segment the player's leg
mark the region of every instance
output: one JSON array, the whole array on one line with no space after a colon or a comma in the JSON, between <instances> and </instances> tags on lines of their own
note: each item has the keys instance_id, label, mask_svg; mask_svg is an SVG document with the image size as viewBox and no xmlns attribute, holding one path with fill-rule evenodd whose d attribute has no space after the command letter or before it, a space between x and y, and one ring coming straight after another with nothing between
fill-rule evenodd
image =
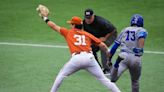
<instances>
[{"instance_id":1,"label":"player's leg","mask_svg":"<svg viewBox=\"0 0 164 92\"><path fill-rule=\"evenodd\" d=\"M127 53L123 52L121 52L116 60L115 65L114 63L113 67L111 71L111 76L110 74L111 80L112 82L116 82L121 75L126 69L127 71L128 65L127 67L128 57L129 57Z\"/></svg>"},{"instance_id":2,"label":"player's leg","mask_svg":"<svg viewBox=\"0 0 164 92\"><path fill-rule=\"evenodd\" d=\"M109 67L106 63L107 63L106 57L107 59L106 54L106 53L101 50L100 54L101 52L101 54L102 67L104 68L103 72L106 73L110 72L110 69L113 67ZM115 40L117 36L117 31L114 31L111 36L109 36L105 42L105 43L108 47L112 45L112 44Z\"/></svg>"},{"instance_id":3,"label":"player's leg","mask_svg":"<svg viewBox=\"0 0 164 92\"><path fill-rule=\"evenodd\" d=\"M126 62L126 61L124 60L120 61L119 66L119 67L112 66L114 67L111 69L111 72L110 77L112 82L116 82L125 70L127 70L128 66L127 68ZM117 63L118 58L116 61Z\"/></svg>"},{"instance_id":4,"label":"player's leg","mask_svg":"<svg viewBox=\"0 0 164 92\"><path fill-rule=\"evenodd\" d=\"M109 89L113 91L111 92L121 92L117 86L116 85L116 84L111 82L108 78L106 78L102 71L100 67L96 62L95 59L94 61L90 61L92 62L92 66L87 67L86 70L92 74L92 75L96 77L96 79L97 79L104 85Z\"/></svg>"},{"instance_id":5,"label":"player's leg","mask_svg":"<svg viewBox=\"0 0 164 92\"><path fill-rule=\"evenodd\" d=\"M76 67L73 63L73 62L70 61L66 63L60 71L56 78L54 83L52 87L50 92L56 92L60 86L65 77L66 77L79 70L81 68Z\"/></svg>"},{"instance_id":6,"label":"player's leg","mask_svg":"<svg viewBox=\"0 0 164 92\"><path fill-rule=\"evenodd\" d=\"M139 92L139 82L141 74L141 58L139 57L135 57L137 56L130 58L133 60L130 64L129 70L131 77L131 79L132 83L131 81L132 88L132 92Z\"/></svg>"}]
</instances>

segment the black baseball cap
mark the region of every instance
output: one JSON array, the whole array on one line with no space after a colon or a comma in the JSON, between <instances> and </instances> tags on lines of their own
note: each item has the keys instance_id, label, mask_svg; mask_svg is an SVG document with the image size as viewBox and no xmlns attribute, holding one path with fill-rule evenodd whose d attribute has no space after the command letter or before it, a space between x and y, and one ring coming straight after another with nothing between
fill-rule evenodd
<instances>
[{"instance_id":1,"label":"black baseball cap","mask_svg":"<svg viewBox=\"0 0 164 92\"><path fill-rule=\"evenodd\" d=\"M91 17L94 13L92 9L86 9L84 13L85 13L84 16L85 14L85 18L90 19Z\"/></svg>"}]
</instances>

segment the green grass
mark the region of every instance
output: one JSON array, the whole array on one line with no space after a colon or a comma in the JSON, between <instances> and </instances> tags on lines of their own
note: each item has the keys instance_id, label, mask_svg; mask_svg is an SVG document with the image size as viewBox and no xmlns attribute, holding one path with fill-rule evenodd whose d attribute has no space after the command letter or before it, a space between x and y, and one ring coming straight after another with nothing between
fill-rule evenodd
<instances>
[{"instance_id":1,"label":"green grass","mask_svg":"<svg viewBox=\"0 0 164 92\"><path fill-rule=\"evenodd\" d=\"M18 0L14 1L8 0L4 0L6 1L0 1L0 7L1 11L0 12L1 16L0 27L0 41L19 42L24 42L31 43L29 42L40 43L65 42L63 38L58 34L54 32L49 28L45 24L38 15L35 9L36 9L37 5L41 3L49 7L50 11L50 19L54 21L58 24L65 27L69 28L69 25L65 22L68 20L73 16L75 15L79 16L83 18L84 10L87 8L92 8L95 12L95 14L105 17L105 18L110 20L117 28L119 32L125 27L129 25L129 22L132 15L136 13L142 14L145 20L145 27L148 31L149 32L148 37L146 43L146 49L151 50L155 50L164 51L163 46L164 48L164 43L161 42L164 40L163 36L162 38L164 26L163 20L164 18L164 13L162 12L164 8L164 1L162 0L109 0L96 0L92 1L88 0L78 0L74 1L62 0L45 0L47 1L41 0L30 0L24 1Z\"/></svg>"},{"instance_id":2,"label":"green grass","mask_svg":"<svg viewBox=\"0 0 164 92\"><path fill-rule=\"evenodd\" d=\"M0 63L0 71L1 69L0 76L0 92L45 92L49 91L54 81L54 79L57 74L64 64L64 63L68 61L70 56L69 53L68 49L52 48L35 47L17 46L13 46L1 45L0 48L0 54L0 58L1 62ZM141 86L140 88L141 92L162 92L164 91L163 86L164 82L163 79L163 71L164 63L162 59L163 55L149 54L144 54L143 63L141 82ZM80 71L76 73L65 79L62 85L59 90L59 92L76 92L74 91L82 92L90 92L94 91L99 92L103 91L104 92L109 92L106 87L105 87L98 82L95 78L85 71ZM120 78L120 80L118 80L117 84L122 91L123 92L130 92L130 77L128 71L126 71Z\"/></svg>"},{"instance_id":3,"label":"green grass","mask_svg":"<svg viewBox=\"0 0 164 92\"><path fill-rule=\"evenodd\" d=\"M1 62L0 63L1 74L0 79L1 83L0 88L0 92L38 92L42 91L43 92L49 89L48 87L50 87L50 83L52 83L53 79L61 67L67 60L69 56L68 53L68 51L63 49L59 52L60 49L56 49L46 48L47 49L41 48L24 47L20 47L18 48L17 46L11 47L13 46L1 46L0 48L2 48L0 51L1 52L0 56L2 56L4 57L0 57ZM58 52L58 54L59 56L54 55L54 52Z\"/></svg>"},{"instance_id":4,"label":"green grass","mask_svg":"<svg viewBox=\"0 0 164 92\"><path fill-rule=\"evenodd\" d=\"M125 27L129 26L129 22L131 17L134 13L138 13L144 16L145 22L145 27L148 31L148 37L145 46L145 50L164 51L164 42L163 33L164 25L163 21L164 17L164 13L162 12L164 9L164 0L93 0L72 0L74 1L66 0L6 0L1 0L0 3L0 42L8 42L29 43L52 44L65 44L64 39L60 35L53 31L44 23L35 10L38 4L43 4L49 7L50 11L50 19L60 25L69 28L69 25L65 22L75 15L79 16L83 18L83 13L86 8L92 8L95 12L95 14L102 16L111 21L117 28L119 32ZM50 48L41 48L21 46L14 46L0 45L0 92L45 92L49 91L51 87L55 77L64 63L68 61L69 57L70 57L68 49ZM145 54L143 57L143 64L141 82L141 86L140 88L141 92L164 92L163 84L164 86L163 76L164 68L163 55L153 54ZM108 90L98 82L89 74L84 71L80 71L65 80L60 89L59 92L108 92ZM123 92L130 92L130 80L129 75L127 70L122 76L117 83L117 84Z\"/></svg>"}]
</instances>

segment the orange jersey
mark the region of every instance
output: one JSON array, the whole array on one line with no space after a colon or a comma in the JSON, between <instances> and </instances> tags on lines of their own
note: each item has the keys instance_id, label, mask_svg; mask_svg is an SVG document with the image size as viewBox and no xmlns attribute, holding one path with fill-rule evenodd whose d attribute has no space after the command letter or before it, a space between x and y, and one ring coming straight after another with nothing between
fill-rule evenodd
<instances>
[{"instance_id":1,"label":"orange jersey","mask_svg":"<svg viewBox=\"0 0 164 92\"><path fill-rule=\"evenodd\" d=\"M77 28L71 29L69 30L65 28L61 28L60 31L61 35L63 35L66 40L71 53L71 54L77 52L86 51L88 51L86 52L91 51L91 44L93 44L97 45L101 43L101 40L100 40L89 33L86 32L82 30L76 29Z\"/></svg>"}]
</instances>

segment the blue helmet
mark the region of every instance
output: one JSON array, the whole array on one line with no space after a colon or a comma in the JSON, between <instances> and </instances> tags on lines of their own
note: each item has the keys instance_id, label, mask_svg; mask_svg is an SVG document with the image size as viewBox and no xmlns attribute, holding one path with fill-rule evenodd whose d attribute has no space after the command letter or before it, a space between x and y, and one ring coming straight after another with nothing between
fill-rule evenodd
<instances>
[{"instance_id":1,"label":"blue helmet","mask_svg":"<svg viewBox=\"0 0 164 92\"><path fill-rule=\"evenodd\" d=\"M138 27L143 27L144 23L143 17L142 16L138 14L134 14L131 19L131 26L136 25Z\"/></svg>"}]
</instances>

